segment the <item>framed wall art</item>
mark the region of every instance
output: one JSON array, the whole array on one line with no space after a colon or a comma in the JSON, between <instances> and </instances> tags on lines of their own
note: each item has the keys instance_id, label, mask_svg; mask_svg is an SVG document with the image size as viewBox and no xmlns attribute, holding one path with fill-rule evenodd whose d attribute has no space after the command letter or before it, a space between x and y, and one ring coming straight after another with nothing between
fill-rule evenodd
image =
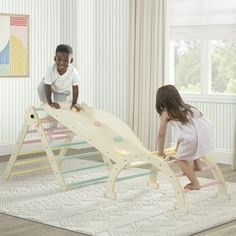
<instances>
[{"instance_id":1,"label":"framed wall art","mask_svg":"<svg viewBox=\"0 0 236 236\"><path fill-rule=\"evenodd\" d=\"M29 15L1 14L0 12L0 77L20 77L29 76Z\"/></svg>"}]
</instances>

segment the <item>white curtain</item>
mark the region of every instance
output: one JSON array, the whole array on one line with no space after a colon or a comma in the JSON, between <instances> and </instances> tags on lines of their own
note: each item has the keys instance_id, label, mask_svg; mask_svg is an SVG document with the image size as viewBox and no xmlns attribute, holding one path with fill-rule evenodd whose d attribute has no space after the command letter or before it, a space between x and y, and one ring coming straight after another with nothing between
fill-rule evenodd
<instances>
[{"instance_id":1,"label":"white curtain","mask_svg":"<svg viewBox=\"0 0 236 236\"><path fill-rule=\"evenodd\" d=\"M232 170L236 170L236 119L235 121L235 129L234 144L234 153L232 166Z\"/></svg>"},{"instance_id":2,"label":"white curtain","mask_svg":"<svg viewBox=\"0 0 236 236\"><path fill-rule=\"evenodd\" d=\"M168 1L164 0L130 0L130 20L129 55L129 118L129 124L141 140L144 145L151 150L156 150L156 141L158 126L158 116L155 109L155 97L157 88L164 84L166 74L165 72L167 57L166 49L168 44L167 35L167 7Z\"/></svg>"},{"instance_id":3,"label":"white curtain","mask_svg":"<svg viewBox=\"0 0 236 236\"><path fill-rule=\"evenodd\" d=\"M224 1L220 0L171 0L169 5L171 17L170 22L171 26L178 26L189 25L193 26L200 25L223 25L236 24L235 12L236 12L236 0L228 0Z\"/></svg>"},{"instance_id":4,"label":"white curtain","mask_svg":"<svg viewBox=\"0 0 236 236\"><path fill-rule=\"evenodd\" d=\"M236 39L236 19L235 15L236 9L236 0L229 0L225 1L219 0L170 0L169 8L170 12L171 39Z\"/></svg>"}]
</instances>

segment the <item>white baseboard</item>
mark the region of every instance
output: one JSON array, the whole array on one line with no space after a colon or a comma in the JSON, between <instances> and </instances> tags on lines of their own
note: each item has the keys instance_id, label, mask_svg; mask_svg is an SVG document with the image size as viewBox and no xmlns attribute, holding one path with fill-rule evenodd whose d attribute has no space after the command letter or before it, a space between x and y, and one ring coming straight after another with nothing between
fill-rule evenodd
<instances>
[{"instance_id":1,"label":"white baseboard","mask_svg":"<svg viewBox=\"0 0 236 236\"><path fill-rule=\"evenodd\" d=\"M217 163L232 165L233 163L233 157L234 159L233 151L221 149L216 149L212 154L212 156Z\"/></svg>"},{"instance_id":2,"label":"white baseboard","mask_svg":"<svg viewBox=\"0 0 236 236\"><path fill-rule=\"evenodd\" d=\"M14 148L15 143L7 143L3 144L0 144L0 157L6 155L10 155L12 152Z\"/></svg>"},{"instance_id":3,"label":"white baseboard","mask_svg":"<svg viewBox=\"0 0 236 236\"><path fill-rule=\"evenodd\" d=\"M13 143L0 144L0 157L6 155L11 155L11 154L14 150L15 146L15 142ZM30 149L40 149L41 145L39 144L31 144L30 147Z\"/></svg>"}]
</instances>

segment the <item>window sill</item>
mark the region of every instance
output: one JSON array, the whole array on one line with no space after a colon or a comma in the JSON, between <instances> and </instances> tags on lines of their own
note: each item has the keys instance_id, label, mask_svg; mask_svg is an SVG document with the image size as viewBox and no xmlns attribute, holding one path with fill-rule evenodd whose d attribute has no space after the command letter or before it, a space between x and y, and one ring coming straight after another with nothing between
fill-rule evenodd
<instances>
[{"instance_id":1,"label":"window sill","mask_svg":"<svg viewBox=\"0 0 236 236\"><path fill-rule=\"evenodd\" d=\"M231 103L236 104L236 94L229 95L225 95L219 94L220 95L213 94L215 95L211 94L205 95L197 94L181 93L182 98L185 100L197 101L204 102L209 102L216 103L214 102L221 103Z\"/></svg>"}]
</instances>

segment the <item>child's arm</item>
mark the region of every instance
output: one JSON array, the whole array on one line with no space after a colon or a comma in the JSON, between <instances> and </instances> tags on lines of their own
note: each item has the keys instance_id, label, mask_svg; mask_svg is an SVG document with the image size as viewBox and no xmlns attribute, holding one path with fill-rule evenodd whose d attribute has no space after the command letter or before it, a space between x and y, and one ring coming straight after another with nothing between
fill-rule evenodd
<instances>
[{"instance_id":1,"label":"child's arm","mask_svg":"<svg viewBox=\"0 0 236 236\"><path fill-rule=\"evenodd\" d=\"M178 147L179 149L180 142L178 140L176 146L175 150L177 153Z\"/></svg>"},{"instance_id":2,"label":"child's arm","mask_svg":"<svg viewBox=\"0 0 236 236\"><path fill-rule=\"evenodd\" d=\"M73 97L72 101L71 110L73 107L73 111L75 108L76 111L80 111L80 108L76 105L77 103L78 98L79 94L79 89L78 85L74 85L76 86L72 86L73 93Z\"/></svg>"},{"instance_id":3,"label":"child's arm","mask_svg":"<svg viewBox=\"0 0 236 236\"><path fill-rule=\"evenodd\" d=\"M55 108L58 109L60 108L60 105L57 103L52 102L51 95L52 94L51 89L51 85L45 84L45 90L47 101L50 106Z\"/></svg>"},{"instance_id":4,"label":"child's arm","mask_svg":"<svg viewBox=\"0 0 236 236\"><path fill-rule=\"evenodd\" d=\"M158 153L159 155L164 157L165 158L164 148L166 133L168 120L169 120L167 111L163 111L160 117L160 123L157 140L158 149Z\"/></svg>"}]
</instances>

